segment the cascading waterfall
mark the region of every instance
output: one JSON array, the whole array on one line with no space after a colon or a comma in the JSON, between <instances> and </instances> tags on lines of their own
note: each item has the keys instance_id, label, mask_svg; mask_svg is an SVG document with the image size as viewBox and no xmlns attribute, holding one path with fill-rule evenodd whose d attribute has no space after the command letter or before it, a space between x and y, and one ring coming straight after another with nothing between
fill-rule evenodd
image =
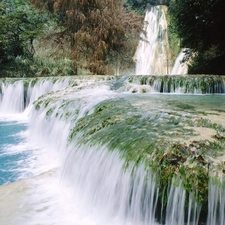
<instances>
[{"instance_id":1,"label":"cascading waterfall","mask_svg":"<svg viewBox=\"0 0 225 225\"><path fill-rule=\"evenodd\" d=\"M119 79L115 76L109 79L100 77L87 79L73 78L58 79L55 83L50 79L41 79L34 83L30 80L1 83L0 102L0 112L5 113L20 113L29 110L29 137L30 141L49 150L57 152L59 156L60 183L64 193L72 193L69 197L72 207L67 210L67 206L59 207L60 212L55 207L61 204L53 198L54 190L43 184L42 180L51 184L52 176L55 176L53 172L49 175L49 171L37 177L32 190L25 196L27 205L20 213L16 220L18 224L78 224L135 225L157 225L161 224L170 225L198 225L201 209L201 205L194 199L193 194L185 191L181 181L177 178L173 179L171 184L163 192L169 197L165 203L158 185L157 174L151 168L147 169L144 162L127 162L124 158L124 153L119 149L119 145L114 150L110 149L109 143L104 144L101 139L91 140L87 138L100 129L91 119L93 114L104 111L104 105L98 108L99 104L114 100L124 100L131 101L135 95L133 90L139 86L141 90L148 86L159 92L163 89L168 91L168 85L175 86L184 85L185 82L194 83L194 90L202 90L201 78L211 80L213 90L224 94L224 84L219 77L200 77L185 81L185 78L176 76L169 82L167 77L161 80L160 88L156 88L157 78L153 76L126 76ZM222 198L225 188L218 185L212 179L209 183L209 193L207 225L221 225L225 223L225 202ZM142 98L146 94L148 98L146 102L150 108L142 112L142 117L147 119L146 111L151 110L150 98L146 93L140 91ZM90 122L93 129L86 135L83 129L88 125L85 118ZM127 116L138 116L136 111L127 111ZM139 98L136 103L138 109L145 99ZM111 128L107 128L105 119L101 123L106 130ZM220 85L220 89L215 89L216 81ZM80 129L75 127L81 120ZM161 109L159 104L155 104L154 107ZM106 119L113 117L110 113ZM210 91L210 86L204 88ZM70 134L75 129L75 135ZM131 123L131 118L126 122ZM132 140L136 138L131 136ZM58 184L52 181L54 185Z\"/></svg>"},{"instance_id":2,"label":"cascading waterfall","mask_svg":"<svg viewBox=\"0 0 225 225\"><path fill-rule=\"evenodd\" d=\"M224 197L225 191L225 183L222 179L220 182L221 186L218 186L218 180L212 178L210 181L209 190L209 201L208 206L209 212L208 214L207 225L214 224L221 225L225 224L225 217L224 213L225 205L225 201Z\"/></svg>"},{"instance_id":3,"label":"cascading waterfall","mask_svg":"<svg viewBox=\"0 0 225 225\"><path fill-rule=\"evenodd\" d=\"M68 145L68 132L63 132L63 137L60 131L69 131L72 124L68 124L59 118L64 118L65 109L62 106L62 102L59 100L54 107L54 111L46 119L46 114L49 109L48 107L42 111L37 112L33 110L31 116L31 128L32 135L37 143L45 143L49 145L57 151L66 152L64 161L62 163L62 179L72 190L75 199L79 199L80 205L84 204L87 211L93 211L92 206L96 208L93 213L101 217L99 222L102 224L110 224L108 221L116 219L116 223L121 224L126 223L137 224L157 224L154 216L157 202L157 189L154 174L145 172L143 165L141 165L137 168L131 165L124 172L125 162L120 157L119 152L109 152L106 146L96 146L84 145L80 146L75 140ZM91 113L95 105L108 98L113 98L114 94L106 90L102 86L100 95L98 89L91 89L92 96L89 92L80 93L82 95L73 96L73 100L79 99L85 97L85 102L79 102L71 103L71 106L67 105L67 110L79 111L79 114L73 114L75 121L80 118ZM81 110L82 106L86 106L85 110ZM148 176L148 183L145 182ZM56 119L55 113L58 114Z\"/></svg>"},{"instance_id":4,"label":"cascading waterfall","mask_svg":"<svg viewBox=\"0 0 225 225\"><path fill-rule=\"evenodd\" d=\"M185 54L184 50L182 50L177 57L171 72L171 75L182 75L187 74L187 65L186 63L182 63L182 61L184 58Z\"/></svg>"},{"instance_id":5,"label":"cascading waterfall","mask_svg":"<svg viewBox=\"0 0 225 225\"><path fill-rule=\"evenodd\" d=\"M160 93L195 94L209 94L216 93L220 94L225 93L225 81L224 76L219 76L197 75L179 76L175 75L171 75L167 76L163 75L157 76L151 75L145 76L140 75L136 76L125 76L123 85L121 87L120 81L115 81L113 85L117 90L130 92L135 93L144 93L151 92Z\"/></svg>"},{"instance_id":6,"label":"cascading waterfall","mask_svg":"<svg viewBox=\"0 0 225 225\"><path fill-rule=\"evenodd\" d=\"M171 187L169 191L169 195L167 207L166 222L166 224L181 225L185 224L184 223L184 218L185 214L184 210L185 198L185 192L180 181L178 181L178 186L171 185ZM176 213L179 212L179 214Z\"/></svg>"},{"instance_id":7,"label":"cascading waterfall","mask_svg":"<svg viewBox=\"0 0 225 225\"><path fill-rule=\"evenodd\" d=\"M27 89L26 106L26 107L31 104L41 96L50 92L60 90L68 86L68 80L66 77L65 79L61 78L61 79L54 81L56 82L49 80L44 80L36 81L38 82L34 85L33 86L33 82L30 82Z\"/></svg>"},{"instance_id":8,"label":"cascading waterfall","mask_svg":"<svg viewBox=\"0 0 225 225\"><path fill-rule=\"evenodd\" d=\"M79 199L79 203L85 207L87 211L91 211L95 215L100 216L99 224L107 224L109 220L114 220L118 224L132 224L155 225L159 224L155 217L158 200L158 191L155 175L149 170L147 173L143 165L136 167L132 164L127 167L125 165L125 161L121 159L120 153L116 151L110 153L106 146L86 144L80 145L76 139L67 146L66 142L68 133L64 131L64 136L60 138L61 144L56 142L61 135L60 130L68 130L72 129L66 126L69 126L58 118L64 118L65 109L61 107L62 103L59 102L54 103L58 106L53 106L54 110L48 118L44 116L49 109L48 107L44 110L40 112L33 111L31 119L34 123L31 127L32 131L32 135L38 142L45 143L49 143L52 147L59 151L63 149L66 153L62 168L62 179L72 191L75 199ZM99 95L99 91L95 89L91 89L92 96L85 92L78 96L73 96L74 103L67 105L67 110L78 111L82 106L76 103L76 99L85 99L86 111L79 110L81 114L75 114L73 120L89 115L95 105L108 98L115 98L115 94L109 92L102 87L101 89L106 91L100 93L104 96ZM181 185L177 188L172 185L169 198L169 204L166 215L170 215L170 210L173 211L172 217L168 217L165 224L170 225L179 224L180 220L184 222L184 213L180 215L180 208L184 208L184 202L177 206L179 199L174 196L180 195L180 192L184 193ZM77 135L82 136L82 133ZM57 119L55 116L57 113Z\"/></svg>"},{"instance_id":9,"label":"cascading waterfall","mask_svg":"<svg viewBox=\"0 0 225 225\"><path fill-rule=\"evenodd\" d=\"M124 223L137 224L156 224L155 213L158 191L156 187L155 177L151 172L147 173L144 170L143 165L136 168L130 166L124 172L124 166L125 162L121 160L118 152L108 152L106 146L98 146L92 147L88 145L80 146L76 151L72 146L72 150L66 159L66 167L64 167L63 175L64 179L66 178L68 184L74 192L76 199L80 196L84 196L80 203L91 202L90 207L88 211L94 210L91 207L95 206L97 213L101 214L104 220L106 220L101 223L104 224L111 220L117 220L118 224ZM148 176L148 181L146 184L146 179ZM73 187L76 182L77 187ZM74 159L76 162L74 165Z\"/></svg>"},{"instance_id":10,"label":"cascading waterfall","mask_svg":"<svg viewBox=\"0 0 225 225\"><path fill-rule=\"evenodd\" d=\"M144 18L145 24L144 28L145 34L140 34L140 39L135 56L136 66L136 75L162 74L169 74L169 49L167 31L167 23L164 11L162 6L158 6L154 7L150 7L146 12L145 19Z\"/></svg>"},{"instance_id":11,"label":"cascading waterfall","mask_svg":"<svg viewBox=\"0 0 225 225\"><path fill-rule=\"evenodd\" d=\"M61 78L54 83L54 80L49 79L43 80L34 79L28 83L26 84L21 80L16 82L10 83L10 81L8 82L2 83L2 84L0 95L0 106L1 104L0 112L3 113L21 113L33 103L39 97L52 91L56 91L64 88L69 85L68 84L68 79L66 78Z\"/></svg>"},{"instance_id":12,"label":"cascading waterfall","mask_svg":"<svg viewBox=\"0 0 225 225\"><path fill-rule=\"evenodd\" d=\"M185 49L180 52L177 57L173 66L171 66L171 60L169 44L168 39L167 22L163 6L157 6L153 7L149 7L146 12L144 20L145 25L144 26L144 33L141 33L139 42L134 59L135 59L136 63L136 75L148 75L153 74L160 75L165 74L178 75L182 75L187 74L187 63L182 63L185 54L184 51Z\"/></svg>"},{"instance_id":13,"label":"cascading waterfall","mask_svg":"<svg viewBox=\"0 0 225 225\"><path fill-rule=\"evenodd\" d=\"M9 113L7 112L16 113L21 113L24 109L24 86L22 81L20 81L13 84L2 84L2 94L3 92L5 97L1 99L1 112Z\"/></svg>"}]
</instances>

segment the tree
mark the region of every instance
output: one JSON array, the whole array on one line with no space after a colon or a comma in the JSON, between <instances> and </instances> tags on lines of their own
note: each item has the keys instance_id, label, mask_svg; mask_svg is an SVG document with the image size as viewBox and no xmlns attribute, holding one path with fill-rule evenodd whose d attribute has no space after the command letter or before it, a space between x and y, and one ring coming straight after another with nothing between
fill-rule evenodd
<instances>
[{"instance_id":1,"label":"tree","mask_svg":"<svg viewBox=\"0 0 225 225\"><path fill-rule=\"evenodd\" d=\"M75 67L85 68L96 74L103 74L112 73L113 66L119 62L124 65L127 65L132 62L132 57L134 54L142 27L142 18L133 12L127 13L120 2L116 0L85 0L81 1L77 0L72 1L68 0L59 0L55 1L51 0L43 1L45 0L31 0L31 2L40 8L45 8L59 15L66 29L62 32L70 36L71 50L71 56L74 60Z\"/></svg>"},{"instance_id":2,"label":"tree","mask_svg":"<svg viewBox=\"0 0 225 225\"><path fill-rule=\"evenodd\" d=\"M124 6L129 10L134 10L138 12L139 14L143 14L146 9L146 8L148 4L152 6L161 5L166 5L168 6L170 1L172 0L127 0L124 2Z\"/></svg>"},{"instance_id":3,"label":"tree","mask_svg":"<svg viewBox=\"0 0 225 225\"><path fill-rule=\"evenodd\" d=\"M225 0L199 0L195 1L191 0L172 0L170 6L170 11L172 28L176 33L180 39L180 44L181 48L187 48L186 55L186 60L191 59L188 72L191 73L200 73L221 74L225 74L225 41L223 29L224 25L225 17Z\"/></svg>"},{"instance_id":4,"label":"tree","mask_svg":"<svg viewBox=\"0 0 225 225\"><path fill-rule=\"evenodd\" d=\"M0 61L0 65L11 61L17 57L17 56L32 57L34 53L33 43L34 39L40 35L43 28L44 22L41 14L36 13L28 7L22 8L24 9L12 10L10 9L10 5L6 3L2 3L0 6Z\"/></svg>"}]
</instances>

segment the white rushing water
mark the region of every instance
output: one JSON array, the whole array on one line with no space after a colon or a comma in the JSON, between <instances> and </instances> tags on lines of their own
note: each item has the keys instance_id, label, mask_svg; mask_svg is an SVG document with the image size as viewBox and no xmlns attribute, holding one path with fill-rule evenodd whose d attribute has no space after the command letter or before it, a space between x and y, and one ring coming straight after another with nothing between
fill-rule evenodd
<instances>
[{"instance_id":1,"label":"white rushing water","mask_svg":"<svg viewBox=\"0 0 225 225\"><path fill-rule=\"evenodd\" d=\"M225 223L225 214L224 216L225 202L224 196L225 192L225 183L224 181L220 182L223 184L220 186L216 185L216 183L214 179L211 179L209 187L209 202L208 207L209 211L207 221L207 225L215 224L218 225L224 225Z\"/></svg>"},{"instance_id":2,"label":"white rushing water","mask_svg":"<svg viewBox=\"0 0 225 225\"><path fill-rule=\"evenodd\" d=\"M89 81L84 81L74 89L73 85L69 86L69 80L63 79L54 82L50 79L44 79L39 81L34 85L29 84L26 93L21 81L3 86L0 98L0 117L4 118L10 113L12 118L23 117L28 120L27 143L32 149L32 155L28 160L32 166L28 167L34 175L0 187L0 225L7 225L75 225L160 225L163 218L156 219L156 214L160 214L157 205L159 198L159 191L156 181L156 175L151 170L147 171L143 165L136 166L131 163L125 170L125 162L121 157L120 151L109 151L108 147L99 143L94 145L90 143L78 144L76 137L70 144L68 140L69 133L74 124L78 119L92 114L97 104L108 99L119 98L121 94L110 89L110 84L98 82L94 85L84 88ZM189 197L188 216L187 222L185 223L184 201L186 194L180 182L173 184L167 191L169 196L166 211L162 212L166 225L197 225L201 206L195 202L191 196ZM222 197L224 191L217 188L214 183L210 183L208 225L225 225L224 210L224 201ZM46 107L35 108L32 103L39 97L49 92L53 93L42 98L51 99ZM83 134L78 132L77 138Z\"/></svg>"},{"instance_id":3,"label":"white rushing water","mask_svg":"<svg viewBox=\"0 0 225 225\"><path fill-rule=\"evenodd\" d=\"M183 58L184 60L185 52L182 50L177 57L174 65L171 72L171 75L182 75L187 74L187 64L182 62Z\"/></svg>"},{"instance_id":4,"label":"white rushing water","mask_svg":"<svg viewBox=\"0 0 225 225\"><path fill-rule=\"evenodd\" d=\"M169 67L168 63L169 59L169 49L167 31L167 23L164 11L161 6L151 7L146 11L145 20L144 18L145 23L144 28L145 33L140 34L140 39L135 56L136 64L136 75L163 74L168 74Z\"/></svg>"},{"instance_id":5,"label":"white rushing water","mask_svg":"<svg viewBox=\"0 0 225 225\"><path fill-rule=\"evenodd\" d=\"M185 55L184 51L185 49L180 52L177 57L173 66L171 67L170 63L171 59L168 39L167 22L164 10L162 6L154 6L156 7L151 7L147 9L144 20L144 33L141 33L139 43L136 52L135 56L136 66L136 75L148 75L152 74L163 75L161 74L182 75L187 74L188 70L187 63L183 63L182 61Z\"/></svg>"},{"instance_id":6,"label":"white rushing water","mask_svg":"<svg viewBox=\"0 0 225 225\"><path fill-rule=\"evenodd\" d=\"M2 93L4 93L4 98L1 99L1 109L0 107L1 112L6 113L19 113L23 112L24 108L24 86L22 81L19 81L19 82L12 84L2 85Z\"/></svg>"}]
</instances>

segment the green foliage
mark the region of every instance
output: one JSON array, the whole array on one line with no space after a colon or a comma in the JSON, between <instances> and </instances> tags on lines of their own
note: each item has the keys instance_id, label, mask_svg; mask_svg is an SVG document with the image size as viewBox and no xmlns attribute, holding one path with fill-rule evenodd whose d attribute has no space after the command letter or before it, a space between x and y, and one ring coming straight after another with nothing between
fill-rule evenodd
<instances>
[{"instance_id":1,"label":"green foliage","mask_svg":"<svg viewBox=\"0 0 225 225\"><path fill-rule=\"evenodd\" d=\"M132 11L130 10L134 10L140 14L142 14L143 15L145 11L148 4L152 6L161 5L169 5L170 0L162 0L164 1L156 0L126 0L124 3L124 7L128 9L126 10Z\"/></svg>"},{"instance_id":2,"label":"green foliage","mask_svg":"<svg viewBox=\"0 0 225 225\"><path fill-rule=\"evenodd\" d=\"M18 8L25 7L29 6L29 4L28 0L5 0L2 2L7 3L8 7L9 5L10 10L15 11L17 11Z\"/></svg>"},{"instance_id":3,"label":"green foliage","mask_svg":"<svg viewBox=\"0 0 225 225\"><path fill-rule=\"evenodd\" d=\"M6 2L2 2L0 6L0 67L4 64L14 60L18 56L22 56L28 58L32 58L34 53L34 48L33 43L35 39L39 37L42 33L44 26L45 18L43 18L42 14L34 10L28 5L24 5L15 9L15 4L11 5Z\"/></svg>"},{"instance_id":4,"label":"green foliage","mask_svg":"<svg viewBox=\"0 0 225 225\"><path fill-rule=\"evenodd\" d=\"M20 77L43 76L59 76L72 75L74 74L73 63L68 56L69 54L68 46L65 40L62 40L60 32L62 28L58 25L56 29L57 18L50 17L45 11L39 11L30 5L30 3L26 0L6 0L0 4L0 61L1 77ZM51 34L54 30L54 35Z\"/></svg>"},{"instance_id":5,"label":"green foliage","mask_svg":"<svg viewBox=\"0 0 225 225\"><path fill-rule=\"evenodd\" d=\"M36 55L31 59L25 57L17 56L14 60L9 63L3 65L2 68L1 72L1 76L6 77L32 77L61 76L65 76L74 75L73 66L73 61L68 58L59 59L55 59L50 57L44 57L36 56Z\"/></svg>"},{"instance_id":6,"label":"green foliage","mask_svg":"<svg viewBox=\"0 0 225 225\"><path fill-rule=\"evenodd\" d=\"M189 73L193 73L224 74L225 72L225 47L224 36L222 30L225 18L225 2L222 0L212 1L214 0L199 0L195 1L189 0L175 0L170 3L169 12L171 16L171 30L175 32L180 39L180 44L181 48L189 48L186 53L187 59L191 58L189 69Z\"/></svg>"},{"instance_id":7,"label":"green foliage","mask_svg":"<svg viewBox=\"0 0 225 225\"><path fill-rule=\"evenodd\" d=\"M140 14L144 14L145 9L146 11L147 1L145 0L127 0L124 4L124 5L129 11L134 10Z\"/></svg>"}]
</instances>

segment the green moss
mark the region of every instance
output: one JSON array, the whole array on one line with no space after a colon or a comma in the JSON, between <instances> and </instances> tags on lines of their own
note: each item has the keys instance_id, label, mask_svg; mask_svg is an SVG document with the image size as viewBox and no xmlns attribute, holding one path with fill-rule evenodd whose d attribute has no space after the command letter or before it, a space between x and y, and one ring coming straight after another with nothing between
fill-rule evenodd
<instances>
[{"instance_id":1,"label":"green moss","mask_svg":"<svg viewBox=\"0 0 225 225\"><path fill-rule=\"evenodd\" d=\"M147 83L147 78L149 77L145 76L142 76L141 81L141 85L146 85Z\"/></svg>"},{"instance_id":2,"label":"green moss","mask_svg":"<svg viewBox=\"0 0 225 225\"><path fill-rule=\"evenodd\" d=\"M47 108L47 107L52 101L52 99L50 98L43 100L43 107L46 108Z\"/></svg>"},{"instance_id":3,"label":"green moss","mask_svg":"<svg viewBox=\"0 0 225 225\"><path fill-rule=\"evenodd\" d=\"M43 102L40 100L38 100L34 102L35 109L38 110L40 109Z\"/></svg>"},{"instance_id":4,"label":"green moss","mask_svg":"<svg viewBox=\"0 0 225 225\"><path fill-rule=\"evenodd\" d=\"M31 80L30 83L31 87L34 87L38 80L39 79L35 78Z\"/></svg>"},{"instance_id":5,"label":"green moss","mask_svg":"<svg viewBox=\"0 0 225 225\"><path fill-rule=\"evenodd\" d=\"M222 127L202 118L193 120L196 115L189 115L181 114L175 111L166 113L156 114L151 117L145 117L135 108L126 101L118 98L113 100L108 100L99 104L95 109L94 113L83 118L78 121L71 131L70 138L71 142L79 132L83 134L80 137L80 143L90 143L93 145L101 143L107 145L110 151L117 149L121 150L121 155L126 161L124 168L125 170L130 164L137 165L144 162L146 168L156 172L160 190L171 184L173 177L179 177L187 193L194 193L195 200L204 204L207 202L208 183L209 179L208 169L209 163L206 156L218 156L223 153L225 146L223 136L218 134L217 140L215 136L215 141L194 141L189 145L176 141L177 136L185 137L194 135L193 130L183 128L185 124L195 126L200 126L212 128L221 131ZM183 104L179 108L186 110L194 110L194 108L187 104Z\"/></svg>"},{"instance_id":6,"label":"green moss","mask_svg":"<svg viewBox=\"0 0 225 225\"><path fill-rule=\"evenodd\" d=\"M208 119L206 118L197 118L193 120L188 120L187 122L189 126L198 127L203 127L215 129L217 131L225 132L225 129L221 124L213 123Z\"/></svg>"},{"instance_id":7,"label":"green moss","mask_svg":"<svg viewBox=\"0 0 225 225\"><path fill-rule=\"evenodd\" d=\"M147 93L147 90L143 88L142 89L142 93Z\"/></svg>"},{"instance_id":8,"label":"green moss","mask_svg":"<svg viewBox=\"0 0 225 225\"><path fill-rule=\"evenodd\" d=\"M23 83L25 89L29 87L29 80L24 80Z\"/></svg>"},{"instance_id":9,"label":"green moss","mask_svg":"<svg viewBox=\"0 0 225 225\"><path fill-rule=\"evenodd\" d=\"M46 117L48 117L52 114L55 109L55 107L48 109L46 113Z\"/></svg>"}]
</instances>

